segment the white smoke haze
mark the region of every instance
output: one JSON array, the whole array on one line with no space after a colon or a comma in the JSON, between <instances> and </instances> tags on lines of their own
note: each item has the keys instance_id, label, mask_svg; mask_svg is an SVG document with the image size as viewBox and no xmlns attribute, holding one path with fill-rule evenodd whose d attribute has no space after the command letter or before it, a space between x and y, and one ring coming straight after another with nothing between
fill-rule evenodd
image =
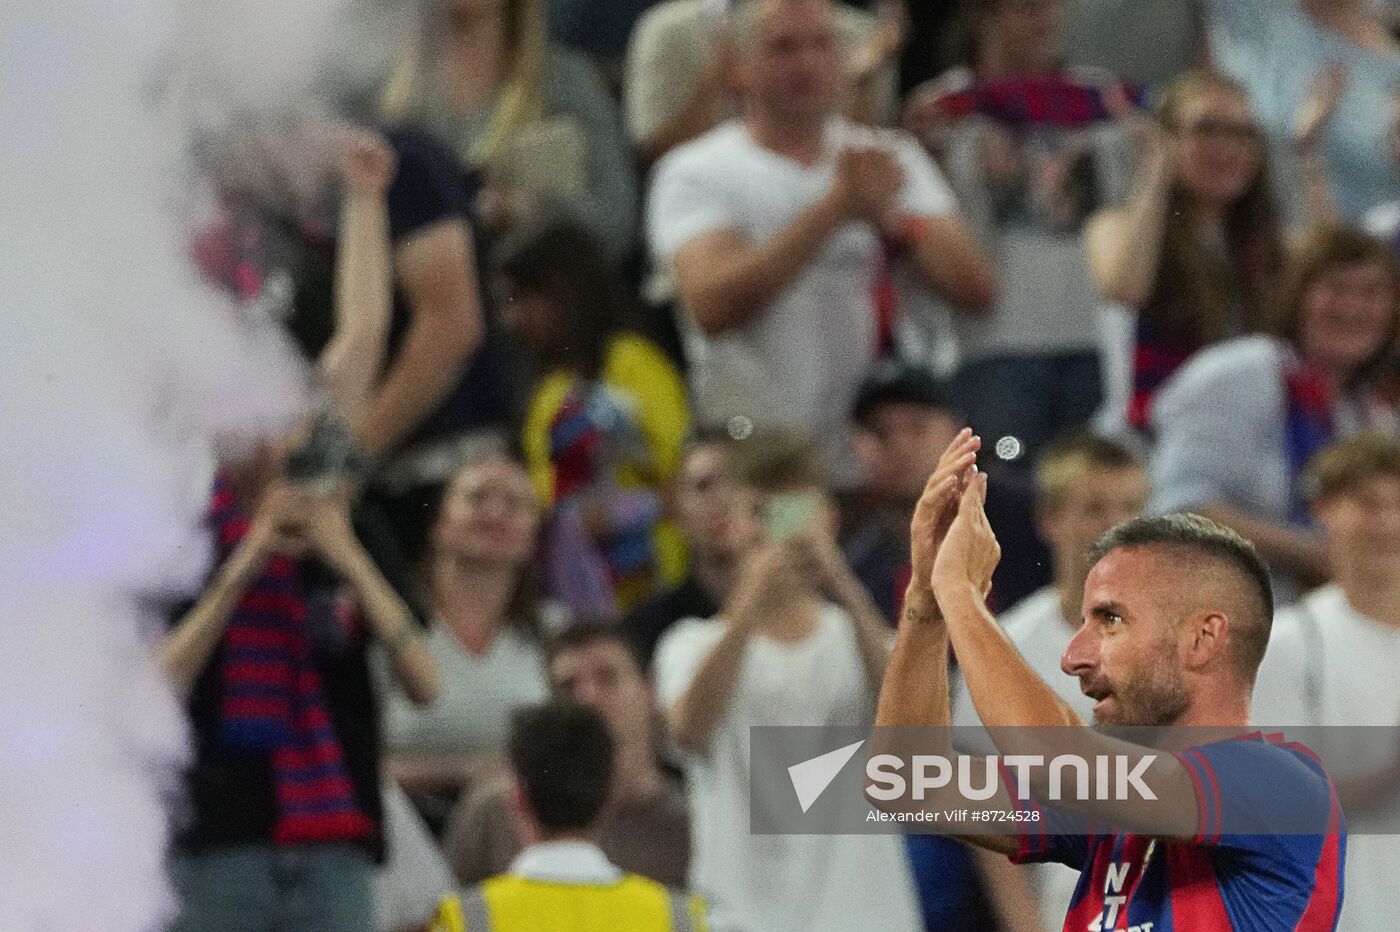
<instances>
[{"instance_id":1,"label":"white smoke haze","mask_svg":"<svg viewBox=\"0 0 1400 932\"><path fill-rule=\"evenodd\" d=\"M200 530L216 437L250 438L281 432L301 413L306 397L306 370L274 327L240 309L198 277L188 260L192 221L208 191L187 159L191 133L240 113L274 121L289 114L329 112L333 95L381 69L400 15L326 0L215 2L209 0L47 0L0 3L0 487L0 734L0 926L6 932L87 928L123 932L159 928L173 906L161 863L187 740L177 697L163 684L152 655L161 624L150 597L191 590L208 568Z\"/></svg>"}]
</instances>

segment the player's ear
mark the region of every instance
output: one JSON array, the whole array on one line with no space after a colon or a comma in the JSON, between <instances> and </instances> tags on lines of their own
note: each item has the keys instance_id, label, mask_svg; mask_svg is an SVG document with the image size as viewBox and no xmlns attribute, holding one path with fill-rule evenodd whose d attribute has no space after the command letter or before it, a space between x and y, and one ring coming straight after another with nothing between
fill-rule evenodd
<instances>
[{"instance_id":1,"label":"player's ear","mask_svg":"<svg viewBox=\"0 0 1400 932\"><path fill-rule=\"evenodd\" d=\"M1191 617L1187 622L1190 639L1187 654L1187 666L1192 669L1202 669L1224 654L1230 629L1230 623L1227 615L1220 611L1212 610L1199 612Z\"/></svg>"}]
</instances>

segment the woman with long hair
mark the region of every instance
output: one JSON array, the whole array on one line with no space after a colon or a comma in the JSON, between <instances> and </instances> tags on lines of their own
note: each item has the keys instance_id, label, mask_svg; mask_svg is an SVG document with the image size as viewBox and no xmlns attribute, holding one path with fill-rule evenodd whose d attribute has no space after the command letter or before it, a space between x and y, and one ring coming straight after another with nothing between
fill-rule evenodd
<instances>
[{"instance_id":1,"label":"woman with long hair","mask_svg":"<svg viewBox=\"0 0 1400 932\"><path fill-rule=\"evenodd\" d=\"M1395 416L1375 391L1395 339L1400 302L1400 280L1394 260L1385 244L1352 227L1320 227L1305 238L1284 279L1278 313L1265 333L1226 341L1199 354L1177 372L1159 394L1152 422L1158 441L1153 461L1154 512L1195 511L1236 530L1253 541L1277 572L1282 602L1297 594L1297 582L1319 582L1327 573L1320 537L1313 531L1300 475L1309 459L1328 444L1360 429L1394 422Z\"/></svg>"},{"instance_id":2,"label":"woman with long hair","mask_svg":"<svg viewBox=\"0 0 1400 932\"><path fill-rule=\"evenodd\" d=\"M638 202L637 180L618 109L592 65L580 55L548 43L541 0L427 0L425 19L409 42L380 94L382 118L391 123L408 123L438 136L466 166L481 172L485 185L479 200L480 213L487 225L499 229L544 212L564 210L586 225L618 258L628 255L634 243Z\"/></svg>"},{"instance_id":3,"label":"woman with long hair","mask_svg":"<svg viewBox=\"0 0 1400 932\"><path fill-rule=\"evenodd\" d=\"M1234 81L1212 70L1193 70L1179 77L1161 97L1157 121L1129 116L1143 149L1132 195L1125 205L1101 211L1089 220L1085 233L1091 267L1104 296L1137 312L1131 355L1131 392L1126 413L1129 425L1143 430L1150 423L1153 398L1164 381L1198 349L1231 337L1262 330L1271 304L1271 289L1283 262L1283 244L1269 185L1264 140L1245 93Z\"/></svg>"},{"instance_id":4,"label":"woman with long hair","mask_svg":"<svg viewBox=\"0 0 1400 932\"><path fill-rule=\"evenodd\" d=\"M441 671L441 692L435 705L417 709L399 692L391 692L385 710L385 731L389 754L389 771L432 817L436 797L449 801L478 774L503 760L510 711L547 697L540 631L563 622L558 606L541 600L532 572L541 513L523 464L508 452L504 441L488 439L452 474L441 497L422 568L423 589L430 622L423 641Z\"/></svg>"}]
</instances>

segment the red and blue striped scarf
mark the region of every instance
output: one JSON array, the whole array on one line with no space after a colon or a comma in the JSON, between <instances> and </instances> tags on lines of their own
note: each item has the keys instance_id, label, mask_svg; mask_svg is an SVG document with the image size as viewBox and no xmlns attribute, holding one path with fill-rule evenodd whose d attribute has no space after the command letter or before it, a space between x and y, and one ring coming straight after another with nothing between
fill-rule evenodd
<instances>
[{"instance_id":1,"label":"red and blue striped scarf","mask_svg":"<svg viewBox=\"0 0 1400 932\"><path fill-rule=\"evenodd\" d=\"M282 555L270 557L261 576L249 588L232 613L222 641L220 719L217 739L223 746L269 752L278 812L272 840L276 845L357 840L373 836L375 825L358 807L329 714L325 706L320 675L313 658L308 606L298 565ZM220 559L226 558L249 531L250 522L221 478L213 491L210 518L216 533Z\"/></svg>"},{"instance_id":2,"label":"red and blue striped scarf","mask_svg":"<svg viewBox=\"0 0 1400 932\"><path fill-rule=\"evenodd\" d=\"M938 96L938 106L947 116L955 118L978 114L1008 126L1047 125L1074 128L1109 119L1114 116L1105 101L1105 92L1110 88L1077 80L1072 72L1054 74L1014 76L975 81L968 87L948 91ZM1112 88L1122 92L1129 102L1140 106L1143 98L1142 91L1125 83Z\"/></svg>"},{"instance_id":3,"label":"red and blue striped scarf","mask_svg":"<svg viewBox=\"0 0 1400 932\"><path fill-rule=\"evenodd\" d=\"M1327 382L1295 359L1284 363L1283 377L1286 403L1285 443L1290 477L1294 482L1289 516L1296 525L1307 525L1311 523L1310 507L1298 481L1310 459L1333 441L1336 433L1333 414L1333 393Z\"/></svg>"},{"instance_id":4,"label":"red and blue striped scarf","mask_svg":"<svg viewBox=\"0 0 1400 932\"><path fill-rule=\"evenodd\" d=\"M1132 347L1131 390L1127 411L1127 420L1130 426L1141 431L1150 432L1153 402L1159 389L1200 347L1187 341L1163 337L1139 319L1136 328Z\"/></svg>"}]
</instances>

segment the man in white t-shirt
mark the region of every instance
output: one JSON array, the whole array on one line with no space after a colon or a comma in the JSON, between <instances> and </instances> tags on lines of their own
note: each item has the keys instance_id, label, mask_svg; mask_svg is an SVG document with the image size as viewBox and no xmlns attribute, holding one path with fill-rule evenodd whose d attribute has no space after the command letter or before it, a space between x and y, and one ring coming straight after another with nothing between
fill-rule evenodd
<instances>
[{"instance_id":1,"label":"man in white t-shirt","mask_svg":"<svg viewBox=\"0 0 1400 932\"><path fill-rule=\"evenodd\" d=\"M889 835L750 835L750 725L865 725L873 720L876 695L888 657L889 631L873 602L840 556L834 540L835 508L826 491L819 457L812 441L794 432L760 430L735 446L736 513L746 544L738 581L720 616L709 620L686 619L673 626L658 646L654 667L658 697L683 758L691 800L691 881L711 905L712 927L719 932L847 932L859 929L904 932L920 927L915 896L900 837Z\"/></svg>"},{"instance_id":2,"label":"man in white t-shirt","mask_svg":"<svg viewBox=\"0 0 1400 932\"><path fill-rule=\"evenodd\" d=\"M1079 626L1089 547L1109 528L1144 513L1150 484L1141 460L1123 443L1086 432L1074 432L1051 443L1037 463L1037 512L1039 533L1052 550L1054 581L1003 613L998 619L1009 638L1036 673L1087 721L1096 701L1080 692L1080 680L1063 672L1061 659ZM1017 867L999 856L979 857L978 866L988 876L984 885L998 905L998 913L1005 916L1019 908L1021 875L1028 879L1045 929L1060 929L1080 875L1078 871L1053 863ZM980 723L965 682L956 673L952 710L954 726L978 727Z\"/></svg>"},{"instance_id":3,"label":"man in white t-shirt","mask_svg":"<svg viewBox=\"0 0 1400 932\"><path fill-rule=\"evenodd\" d=\"M1321 453L1306 475L1316 516L1323 527L1334 580L1278 614L1254 690L1253 720L1261 725L1286 727L1383 726L1391 729L1400 724L1400 441L1377 433L1356 434ZM1338 930L1349 932L1394 928L1400 909L1400 838L1356 832L1348 838L1344 902ZM1394 747L1378 742L1374 759L1362 762L1351 752L1343 761L1359 768L1350 774L1329 759L1348 822L1354 825L1377 813L1394 820L1400 764ZM1390 772L1389 792L1370 799L1360 779Z\"/></svg>"},{"instance_id":4,"label":"man in white t-shirt","mask_svg":"<svg viewBox=\"0 0 1400 932\"><path fill-rule=\"evenodd\" d=\"M690 362L693 398L702 422L744 417L753 422L796 427L820 437L837 485L849 489L857 480L846 417L862 376L893 325L895 274L907 260L923 283L965 309L985 309L996 297L992 269L958 218L948 188L919 144L904 134L858 129L837 115L843 82L831 0L749 0L733 13L744 106L744 119L728 122L668 154L657 166L648 204L650 246L658 262L675 276Z\"/></svg>"}]
</instances>

